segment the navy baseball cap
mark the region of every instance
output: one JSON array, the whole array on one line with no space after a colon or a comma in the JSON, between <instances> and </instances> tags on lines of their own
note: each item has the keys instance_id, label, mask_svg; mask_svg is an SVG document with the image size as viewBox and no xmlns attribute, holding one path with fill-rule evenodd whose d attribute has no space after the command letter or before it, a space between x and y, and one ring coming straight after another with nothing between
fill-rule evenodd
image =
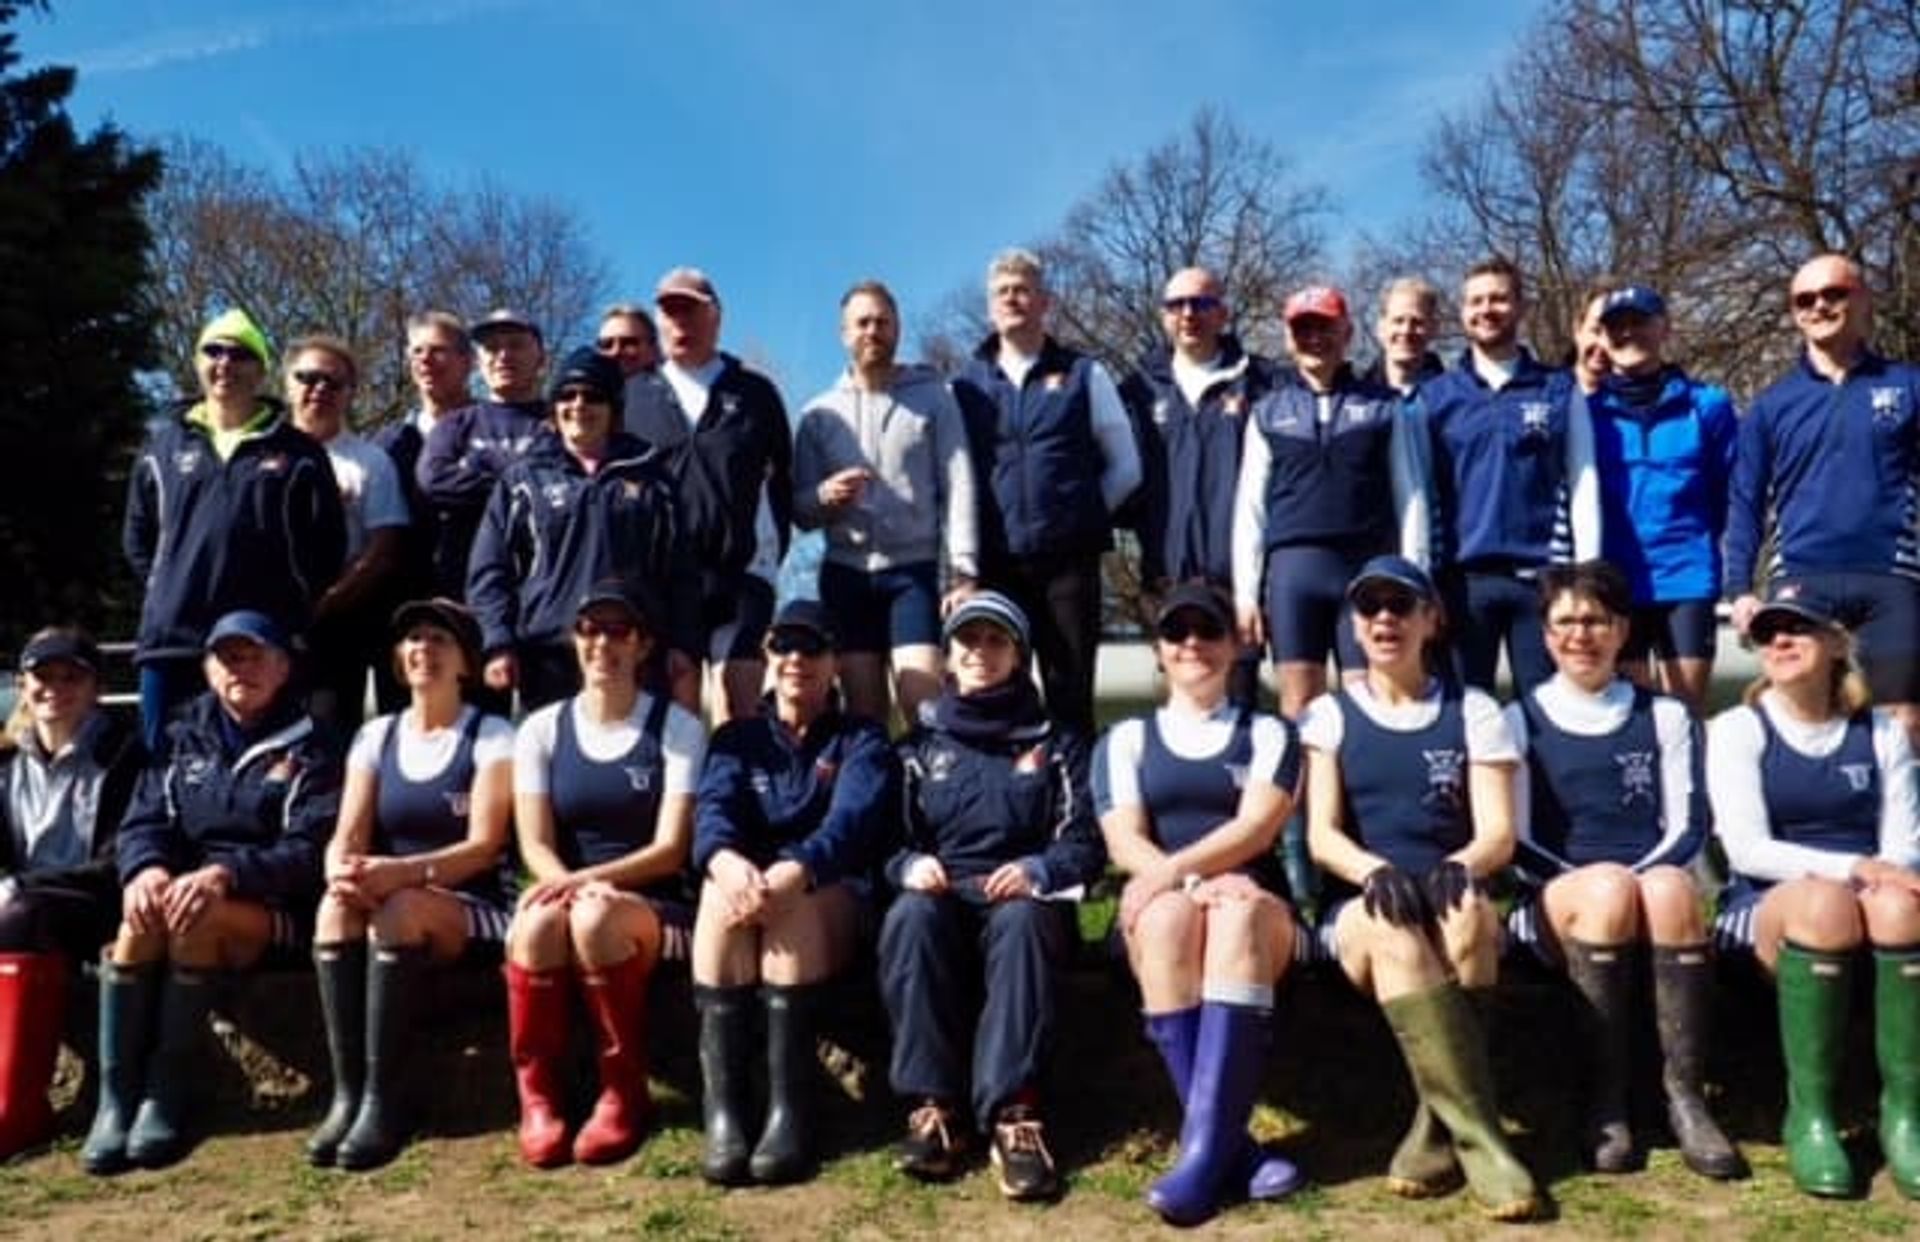
<instances>
[{"instance_id":1,"label":"navy baseball cap","mask_svg":"<svg viewBox=\"0 0 1920 1242\"><path fill-rule=\"evenodd\" d=\"M1173 587L1163 598L1155 616L1155 626L1162 625L1180 609L1197 610L1230 631L1236 620L1232 608L1220 590L1206 583L1188 582Z\"/></svg>"},{"instance_id":2,"label":"navy baseball cap","mask_svg":"<svg viewBox=\"0 0 1920 1242\"><path fill-rule=\"evenodd\" d=\"M793 599L781 607L769 627L769 634L784 630L799 630L812 633L830 648L837 646L837 634L830 610L820 601L813 599Z\"/></svg>"},{"instance_id":3,"label":"navy baseball cap","mask_svg":"<svg viewBox=\"0 0 1920 1242\"><path fill-rule=\"evenodd\" d=\"M505 330L518 330L528 332L544 344L544 337L537 323L528 315L521 311L509 308L497 308L469 326L469 336L476 341L484 341L488 335Z\"/></svg>"},{"instance_id":4,"label":"navy baseball cap","mask_svg":"<svg viewBox=\"0 0 1920 1242\"><path fill-rule=\"evenodd\" d=\"M1437 595L1431 579L1425 570L1407 558L1396 555L1381 555L1369 559L1351 581L1346 592L1347 601L1352 604L1367 586L1380 583L1394 584L1411 591L1424 600L1433 601Z\"/></svg>"},{"instance_id":5,"label":"navy baseball cap","mask_svg":"<svg viewBox=\"0 0 1920 1242\"><path fill-rule=\"evenodd\" d=\"M969 595L949 615L943 628L943 639L950 641L961 628L975 621L986 621L1009 633L1023 651L1030 648L1030 624L1024 612L1011 598L997 591L983 590Z\"/></svg>"},{"instance_id":6,"label":"navy baseball cap","mask_svg":"<svg viewBox=\"0 0 1920 1242\"><path fill-rule=\"evenodd\" d=\"M210 653L221 643L230 639L243 639L291 655L291 642L280 625L265 613L254 610L234 610L220 617L207 635L203 649Z\"/></svg>"},{"instance_id":7,"label":"navy baseball cap","mask_svg":"<svg viewBox=\"0 0 1920 1242\"><path fill-rule=\"evenodd\" d=\"M1764 643L1770 638L1775 627L1790 619L1800 619L1823 627L1840 628L1842 624L1836 603L1829 597L1795 582L1787 582L1773 587L1766 600L1750 619L1747 633L1756 642Z\"/></svg>"},{"instance_id":8,"label":"navy baseball cap","mask_svg":"<svg viewBox=\"0 0 1920 1242\"><path fill-rule=\"evenodd\" d=\"M79 631L67 629L55 629L40 634L29 640L19 659L19 669L24 672L30 672L47 664L65 662L95 673L99 671L101 657L98 647L92 639Z\"/></svg>"},{"instance_id":9,"label":"navy baseball cap","mask_svg":"<svg viewBox=\"0 0 1920 1242\"><path fill-rule=\"evenodd\" d=\"M593 583L582 597L576 609L576 617L597 606L610 605L623 609L637 622L650 631L655 628L653 621L659 611L649 592L638 583L623 577L613 576L600 579Z\"/></svg>"},{"instance_id":10,"label":"navy baseball cap","mask_svg":"<svg viewBox=\"0 0 1920 1242\"><path fill-rule=\"evenodd\" d=\"M476 619L464 605L452 599L438 597L408 601L400 605L390 621L397 642L417 624L429 624L446 631L452 635L465 656L469 670L477 675L481 666L482 635Z\"/></svg>"},{"instance_id":11,"label":"navy baseball cap","mask_svg":"<svg viewBox=\"0 0 1920 1242\"><path fill-rule=\"evenodd\" d=\"M1661 295L1649 286L1635 284L1616 289L1607 294L1602 302L1599 317L1602 323L1617 315L1631 313L1651 317L1663 317L1666 313L1666 305Z\"/></svg>"}]
</instances>

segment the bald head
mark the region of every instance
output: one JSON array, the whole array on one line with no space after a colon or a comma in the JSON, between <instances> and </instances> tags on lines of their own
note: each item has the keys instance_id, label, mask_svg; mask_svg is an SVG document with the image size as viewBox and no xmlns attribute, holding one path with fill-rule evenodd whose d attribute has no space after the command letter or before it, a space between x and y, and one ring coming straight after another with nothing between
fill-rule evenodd
<instances>
[{"instance_id":1,"label":"bald head","mask_svg":"<svg viewBox=\"0 0 1920 1242\"><path fill-rule=\"evenodd\" d=\"M1871 299L1859 264L1840 254L1822 254L1802 265L1792 279L1788 301L1795 326L1810 349L1847 366L1864 349L1870 329Z\"/></svg>"},{"instance_id":2,"label":"bald head","mask_svg":"<svg viewBox=\"0 0 1920 1242\"><path fill-rule=\"evenodd\" d=\"M1189 266L1170 277L1163 291L1161 310L1163 327L1174 350L1191 362L1206 363L1216 356L1230 316L1223 282L1206 268Z\"/></svg>"}]
</instances>

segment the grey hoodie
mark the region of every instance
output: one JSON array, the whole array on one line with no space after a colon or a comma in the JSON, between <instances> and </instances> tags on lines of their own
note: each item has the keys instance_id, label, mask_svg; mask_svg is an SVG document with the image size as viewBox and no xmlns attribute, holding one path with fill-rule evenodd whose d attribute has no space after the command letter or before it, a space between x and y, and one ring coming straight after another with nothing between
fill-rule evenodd
<instances>
[{"instance_id":1,"label":"grey hoodie","mask_svg":"<svg viewBox=\"0 0 1920 1242\"><path fill-rule=\"evenodd\" d=\"M796 432L794 466L794 521L804 529L823 529L827 536L827 560L866 572L939 560L943 530L950 573L971 577L977 575L977 531L973 470L960 411L947 383L931 367L911 365L898 367L889 390L876 393L856 387L850 372L806 405ZM855 465L873 473L860 500L836 511L820 504L819 486L828 476Z\"/></svg>"}]
</instances>

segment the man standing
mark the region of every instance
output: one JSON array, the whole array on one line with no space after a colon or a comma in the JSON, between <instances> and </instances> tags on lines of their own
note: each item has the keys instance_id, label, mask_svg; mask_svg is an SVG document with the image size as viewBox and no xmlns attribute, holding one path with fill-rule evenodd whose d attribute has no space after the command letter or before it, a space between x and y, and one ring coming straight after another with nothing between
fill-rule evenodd
<instances>
[{"instance_id":1,"label":"man standing","mask_svg":"<svg viewBox=\"0 0 1920 1242\"><path fill-rule=\"evenodd\" d=\"M395 577L401 568L408 510L392 457L348 428L347 413L357 386L357 365L348 344L335 336L312 335L293 342L284 371L285 394L296 427L321 444L331 462L344 512L346 528L345 569L317 602L311 639L312 657L308 667L312 714L350 736L363 718L369 668L386 664L390 638L389 613L398 602Z\"/></svg>"},{"instance_id":2,"label":"man standing","mask_svg":"<svg viewBox=\"0 0 1920 1242\"><path fill-rule=\"evenodd\" d=\"M1427 281L1418 277L1401 277L1390 282L1382 293L1375 334L1381 353L1367 378L1395 389L1404 399L1411 398L1420 383L1444 372L1444 364L1431 347L1439 325L1439 292Z\"/></svg>"},{"instance_id":3,"label":"man standing","mask_svg":"<svg viewBox=\"0 0 1920 1242\"><path fill-rule=\"evenodd\" d=\"M1524 693L1551 675L1535 578L1547 563L1590 559L1600 554L1600 506L1590 421L1567 372L1542 365L1517 341L1525 304L1520 272L1508 259L1493 256L1470 267L1463 288L1461 314L1469 349L1453 369L1426 381L1419 390L1430 430L1437 509L1435 561L1441 568L1459 672L1466 684L1491 691L1503 645L1517 692Z\"/></svg>"},{"instance_id":4,"label":"man standing","mask_svg":"<svg viewBox=\"0 0 1920 1242\"><path fill-rule=\"evenodd\" d=\"M1807 262L1793 277L1789 299L1793 321L1806 347L1798 364L1758 397L1739 428L1725 546L1727 595L1734 600L1734 623L1744 633L1758 606L1758 595L1769 579L1785 579L1832 600L1841 618L1854 632L1875 703L1892 708L1912 736L1920 733L1920 540L1915 521L1920 492L1920 368L1881 357L1870 348L1871 298L1858 265L1841 255L1827 254ZM1756 564L1769 534L1774 554L1764 569Z\"/></svg>"},{"instance_id":5,"label":"man standing","mask_svg":"<svg viewBox=\"0 0 1920 1242\"><path fill-rule=\"evenodd\" d=\"M627 303L617 303L605 310L596 341L596 350L615 361L625 377L656 369L659 362L659 341L655 325L644 307Z\"/></svg>"},{"instance_id":6,"label":"man standing","mask_svg":"<svg viewBox=\"0 0 1920 1242\"><path fill-rule=\"evenodd\" d=\"M1149 597L1161 598L1173 585L1200 581L1230 592L1232 583L1233 490L1239 474L1248 413L1273 382L1273 363L1246 351L1230 329L1232 313L1222 281L1204 267L1189 267L1175 273L1164 286L1160 314L1168 344L1149 352L1121 388L1141 435L1144 503L1140 534L1142 583ZM1257 699L1259 652L1256 645L1243 650L1229 688L1235 702L1250 707Z\"/></svg>"},{"instance_id":7,"label":"man standing","mask_svg":"<svg viewBox=\"0 0 1920 1242\"><path fill-rule=\"evenodd\" d=\"M792 499L792 437L780 393L769 380L718 349L722 305L709 278L696 268L678 267L664 274L656 289L665 357L657 372L640 372L626 379L625 414L627 429L663 454L665 466L678 485L684 536L690 561L698 567L701 655L721 673L714 709L716 722L757 715L765 665L760 642L772 616L776 580L788 537Z\"/></svg>"},{"instance_id":8,"label":"man standing","mask_svg":"<svg viewBox=\"0 0 1920 1242\"><path fill-rule=\"evenodd\" d=\"M541 332L529 317L513 310L496 310L473 326L470 335L479 348L482 376L489 398L440 417L427 437L416 470L424 511L421 516L431 529L433 594L463 600L470 552L485 505L504 467L524 454L547 413L540 386L546 351Z\"/></svg>"},{"instance_id":9,"label":"man standing","mask_svg":"<svg viewBox=\"0 0 1920 1242\"><path fill-rule=\"evenodd\" d=\"M1100 555L1111 542L1111 515L1141 483L1142 467L1126 410L1107 368L1048 336L1045 323L1050 301L1040 260L1029 251L1014 249L996 255L987 272L988 313L993 329L954 382L983 484L981 491L981 565L983 584L1011 595L1029 616L1051 714L1066 725L1092 732L1095 663L1101 623Z\"/></svg>"}]
</instances>

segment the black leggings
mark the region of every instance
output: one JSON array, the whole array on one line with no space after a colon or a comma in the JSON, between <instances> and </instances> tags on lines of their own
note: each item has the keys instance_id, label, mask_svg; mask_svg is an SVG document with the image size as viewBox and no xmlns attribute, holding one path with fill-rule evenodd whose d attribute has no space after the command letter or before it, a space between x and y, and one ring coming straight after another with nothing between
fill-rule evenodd
<instances>
[{"instance_id":1,"label":"black leggings","mask_svg":"<svg viewBox=\"0 0 1920 1242\"><path fill-rule=\"evenodd\" d=\"M0 902L0 952L62 953L79 960L91 959L115 936L122 915L118 891L109 893L81 886L45 885L19 890L10 898Z\"/></svg>"}]
</instances>

